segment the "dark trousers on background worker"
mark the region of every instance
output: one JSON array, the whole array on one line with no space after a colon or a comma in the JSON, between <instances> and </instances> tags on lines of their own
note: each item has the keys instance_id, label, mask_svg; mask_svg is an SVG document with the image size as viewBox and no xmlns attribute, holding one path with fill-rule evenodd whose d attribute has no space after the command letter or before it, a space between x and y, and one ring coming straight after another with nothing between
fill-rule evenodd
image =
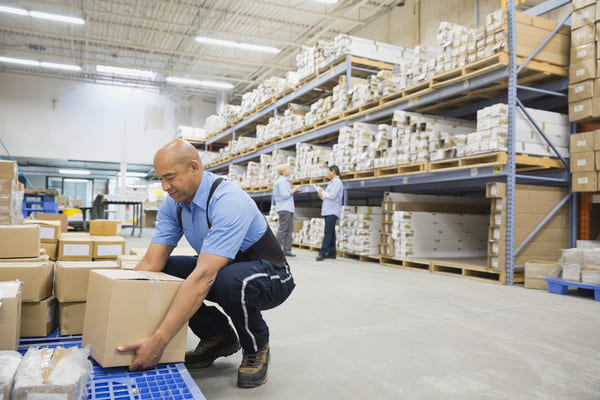
<instances>
[{"instance_id":1,"label":"dark trousers on background worker","mask_svg":"<svg viewBox=\"0 0 600 400\"><path fill-rule=\"evenodd\" d=\"M287 211L278 211L279 220L279 224L278 231L276 237L283 250L285 255L289 255L291 253L292 243L292 239L294 224L294 213Z\"/></svg>"},{"instance_id":2,"label":"dark trousers on background worker","mask_svg":"<svg viewBox=\"0 0 600 400\"><path fill-rule=\"evenodd\" d=\"M255 353L269 341L269 329L260 312L276 307L286 300L295 286L289 267L281 268L276 268L266 261L259 261L231 262L220 270L211 289L207 295L206 300L219 304L231 319L239 337L242 348L248 353ZM202 339L226 332L229 322L226 315L221 312L217 307L208 305L204 303L189 321L189 325L195 335ZM190 275L196 266L197 257L185 256L170 256L163 272L185 279Z\"/></svg>"},{"instance_id":3,"label":"dark trousers on background worker","mask_svg":"<svg viewBox=\"0 0 600 400\"><path fill-rule=\"evenodd\" d=\"M336 215L327 215L323 217L325 221L324 231L324 235L321 248L319 254L324 257L332 258L336 258L336 242L335 225L338 218Z\"/></svg>"}]
</instances>

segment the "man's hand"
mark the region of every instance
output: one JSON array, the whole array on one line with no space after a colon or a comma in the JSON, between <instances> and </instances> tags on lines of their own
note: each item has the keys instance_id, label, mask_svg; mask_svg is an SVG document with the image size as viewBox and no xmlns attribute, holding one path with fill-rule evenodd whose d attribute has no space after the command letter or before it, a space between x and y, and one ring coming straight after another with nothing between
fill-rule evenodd
<instances>
[{"instance_id":1,"label":"man's hand","mask_svg":"<svg viewBox=\"0 0 600 400\"><path fill-rule=\"evenodd\" d=\"M291 191L293 192L291 193L295 193L299 191L302 187L303 186L296 186L294 187L293 187Z\"/></svg>"},{"instance_id":2,"label":"man's hand","mask_svg":"<svg viewBox=\"0 0 600 400\"><path fill-rule=\"evenodd\" d=\"M322 187L318 187L318 196L321 197L322 197L323 193L323 191L324 191Z\"/></svg>"},{"instance_id":3,"label":"man's hand","mask_svg":"<svg viewBox=\"0 0 600 400\"><path fill-rule=\"evenodd\" d=\"M143 338L117 348L119 352L136 351L136 357L134 361L129 367L129 371L137 371L150 369L155 367L158 363L168 343L155 334L155 335Z\"/></svg>"}]
</instances>

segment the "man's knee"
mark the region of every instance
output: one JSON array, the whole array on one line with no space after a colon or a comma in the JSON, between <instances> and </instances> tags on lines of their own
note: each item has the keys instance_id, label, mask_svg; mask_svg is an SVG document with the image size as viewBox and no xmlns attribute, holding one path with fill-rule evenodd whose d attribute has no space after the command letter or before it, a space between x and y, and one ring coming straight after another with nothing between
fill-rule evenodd
<instances>
[{"instance_id":1,"label":"man's knee","mask_svg":"<svg viewBox=\"0 0 600 400\"><path fill-rule=\"evenodd\" d=\"M166 264L163 270L164 273L184 279L186 279L192 272L195 268L197 261L197 257L189 256L169 256Z\"/></svg>"}]
</instances>

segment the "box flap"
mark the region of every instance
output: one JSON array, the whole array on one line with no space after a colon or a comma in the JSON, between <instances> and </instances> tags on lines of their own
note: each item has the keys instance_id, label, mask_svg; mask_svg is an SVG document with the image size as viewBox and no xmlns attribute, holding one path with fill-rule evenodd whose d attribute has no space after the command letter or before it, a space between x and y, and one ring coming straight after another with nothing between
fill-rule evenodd
<instances>
[{"instance_id":1,"label":"box flap","mask_svg":"<svg viewBox=\"0 0 600 400\"><path fill-rule=\"evenodd\" d=\"M182 282L183 279L176 277L160 272L141 271L131 270L114 269L112 270L108 270L96 271L96 272L114 280L136 280L159 281L167 281Z\"/></svg>"},{"instance_id":2,"label":"box flap","mask_svg":"<svg viewBox=\"0 0 600 400\"><path fill-rule=\"evenodd\" d=\"M1 298L16 297L21 293L22 289L22 282L18 281L5 281L0 283L0 303L3 299Z\"/></svg>"},{"instance_id":3,"label":"box flap","mask_svg":"<svg viewBox=\"0 0 600 400\"><path fill-rule=\"evenodd\" d=\"M70 268L77 269L82 269L86 268L90 269L115 268L119 268L119 264L114 261L59 261L57 263L57 267L68 269Z\"/></svg>"}]
</instances>

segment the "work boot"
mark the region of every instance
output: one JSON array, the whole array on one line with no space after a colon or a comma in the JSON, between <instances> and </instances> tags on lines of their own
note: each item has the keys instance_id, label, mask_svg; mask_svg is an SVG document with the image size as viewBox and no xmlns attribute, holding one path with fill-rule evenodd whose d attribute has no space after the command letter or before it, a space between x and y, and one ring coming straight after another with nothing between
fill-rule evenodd
<instances>
[{"instance_id":1,"label":"work boot","mask_svg":"<svg viewBox=\"0 0 600 400\"><path fill-rule=\"evenodd\" d=\"M185 355L185 365L189 368L205 368L211 366L216 358L232 355L237 352L241 347L236 334L232 328L228 326L227 331L223 333L216 335L206 339L201 339L195 350L187 351Z\"/></svg>"},{"instance_id":2,"label":"work boot","mask_svg":"<svg viewBox=\"0 0 600 400\"><path fill-rule=\"evenodd\" d=\"M256 353L249 353L243 352L243 357L242 362L238 370L238 378L237 385L242 388L252 388L257 387L263 384L267 381L267 375L268 365L270 361L270 354L269 343L268 343Z\"/></svg>"}]
</instances>

